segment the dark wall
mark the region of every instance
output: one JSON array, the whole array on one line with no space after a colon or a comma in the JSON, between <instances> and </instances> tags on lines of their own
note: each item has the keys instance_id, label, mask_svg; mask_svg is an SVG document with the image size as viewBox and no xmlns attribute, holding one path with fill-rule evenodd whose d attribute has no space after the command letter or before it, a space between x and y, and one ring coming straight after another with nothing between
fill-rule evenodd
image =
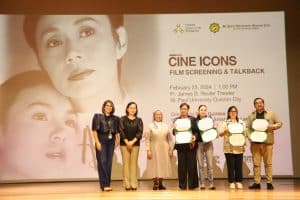
<instances>
[{"instance_id":1,"label":"dark wall","mask_svg":"<svg viewBox=\"0 0 300 200\"><path fill-rule=\"evenodd\" d=\"M83 13L125 13L129 14L138 13L187 13L222 12L240 12L263 11L285 11L286 33L287 61L288 71L288 80L289 98L291 125L292 142L294 173L295 177L300 177L300 159L296 152L300 152L300 135L297 130L300 130L300 125L298 117L300 114L300 106L296 103L300 102L300 80L296 80L300 77L300 65L298 61L300 57L300 3L295 0L287 0L279 2L272 0L248 0L244 1L238 0L229 0L225 1L217 0L144 0L83 0L26 0L0 0L0 13L3 14L45 13L54 14ZM273 158L276 159L276 154Z\"/></svg>"}]
</instances>

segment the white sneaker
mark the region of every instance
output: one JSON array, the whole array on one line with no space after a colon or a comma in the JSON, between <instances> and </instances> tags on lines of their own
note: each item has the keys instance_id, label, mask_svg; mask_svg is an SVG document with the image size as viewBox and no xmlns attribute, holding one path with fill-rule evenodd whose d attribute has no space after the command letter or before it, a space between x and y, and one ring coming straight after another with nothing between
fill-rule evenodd
<instances>
[{"instance_id":1,"label":"white sneaker","mask_svg":"<svg viewBox=\"0 0 300 200\"><path fill-rule=\"evenodd\" d=\"M236 185L237 189L243 189L243 186L241 182L237 182Z\"/></svg>"},{"instance_id":2,"label":"white sneaker","mask_svg":"<svg viewBox=\"0 0 300 200\"><path fill-rule=\"evenodd\" d=\"M234 183L230 183L229 186L230 189L235 189L235 184Z\"/></svg>"}]
</instances>

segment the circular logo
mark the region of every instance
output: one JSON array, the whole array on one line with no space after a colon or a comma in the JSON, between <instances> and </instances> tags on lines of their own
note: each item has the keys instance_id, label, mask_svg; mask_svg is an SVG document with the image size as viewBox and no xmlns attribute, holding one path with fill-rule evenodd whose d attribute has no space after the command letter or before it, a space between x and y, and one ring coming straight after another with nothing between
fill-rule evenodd
<instances>
[{"instance_id":1,"label":"circular logo","mask_svg":"<svg viewBox=\"0 0 300 200\"><path fill-rule=\"evenodd\" d=\"M220 29L220 25L217 23L214 23L210 24L209 28L211 32L216 33L217 31L218 33Z\"/></svg>"}]
</instances>

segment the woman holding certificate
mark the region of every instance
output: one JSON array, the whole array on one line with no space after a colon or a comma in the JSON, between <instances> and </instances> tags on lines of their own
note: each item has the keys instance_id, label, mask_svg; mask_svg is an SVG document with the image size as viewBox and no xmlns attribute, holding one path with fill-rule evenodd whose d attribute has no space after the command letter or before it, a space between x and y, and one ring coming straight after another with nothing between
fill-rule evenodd
<instances>
[{"instance_id":1,"label":"woman holding certificate","mask_svg":"<svg viewBox=\"0 0 300 200\"><path fill-rule=\"evenodd\" d=\"M200 105L198 108L198 114L196 123L197 125L197 132L199 135L198 145L197 156L199 173L200 185L200 189L205 189L205 183L204 185L205 179L204 166L204 160L206 160L207 172L208 179L209 183L209 189L213 190L216 188L215 187L213 183L213 145L212 140L216 139L218 134L214 127L214 123L212 119L213 118L208 117L206 105Z\"/></svg>"},{"instance_id":2,"label":"woman holding certificate","mask_svg":"<svg viewBox=\"0 0 300 200\"><path fill-rule=\"evenodd\" d=\"M178 171L179 187L182 191L187 189L187 182L189 189L194 189L198 187L197 163L196 160L196 138L197 138L195 130L195 119L188 114L190 106L186 103L182 103L180 106L180 116L175 119L173 125L173 133L175 136L175 149L177 150L178 162Z\"/></svg>"},{"instance_id":3,"label":"woman holding certificate","mask_svg":"<svg viewBox=\"0 0 300 200\"><path fill-rule=\"evenodd\" d=\"M228 107L227 115L227 119L220 125L219 135L224 137L224 151L227 165L228 173L229 189L243 189L242 181L243 179L242 175L243 157L243 153L245 150L244 145L245 147L245 123L238 118L238 109L234 106Z\"/></svg>"}]
</instances>

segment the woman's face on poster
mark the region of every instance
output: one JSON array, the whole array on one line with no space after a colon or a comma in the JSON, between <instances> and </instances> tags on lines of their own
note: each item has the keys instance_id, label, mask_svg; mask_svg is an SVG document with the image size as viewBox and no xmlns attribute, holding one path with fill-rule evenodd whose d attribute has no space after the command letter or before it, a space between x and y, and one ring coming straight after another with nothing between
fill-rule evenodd
<instances>
[{"instance_id":1,"label":"woman's face on poster","mask_svg":"<svg viewBox=\"0 0 300 200\"><path fill-rule=\"evenodd\" d=\"M42 66L47 72L56 88L64 95L74 98L89 97L96 95L106 90L107 85L113 81L118 81L118 74L117 63L118 55L117 51L119 46L115 40L112 33L110 21L107 15L95 15L91 16L77 15L43 15L37 23L36 38L37 50L39 59Z\"/></svg>"},{"instance_id":2,"label":"woman's face on poster","mask_svg":"<svg viewBox=\"0 0 300 200\"><path fill-rule=\"evenodd\" d=\"M5 123L3 126L3 131L2 154L6 167L18 177L23 178L52 178L59 177L67 174L68 168L72 167L72 164L76 156L71 155L77 142L76 129L76 116L68 99L64 97L52 88L44 85L40 85L35 87L23 90L18 95L7 113Z\"/></svg>"}]
</instances>

